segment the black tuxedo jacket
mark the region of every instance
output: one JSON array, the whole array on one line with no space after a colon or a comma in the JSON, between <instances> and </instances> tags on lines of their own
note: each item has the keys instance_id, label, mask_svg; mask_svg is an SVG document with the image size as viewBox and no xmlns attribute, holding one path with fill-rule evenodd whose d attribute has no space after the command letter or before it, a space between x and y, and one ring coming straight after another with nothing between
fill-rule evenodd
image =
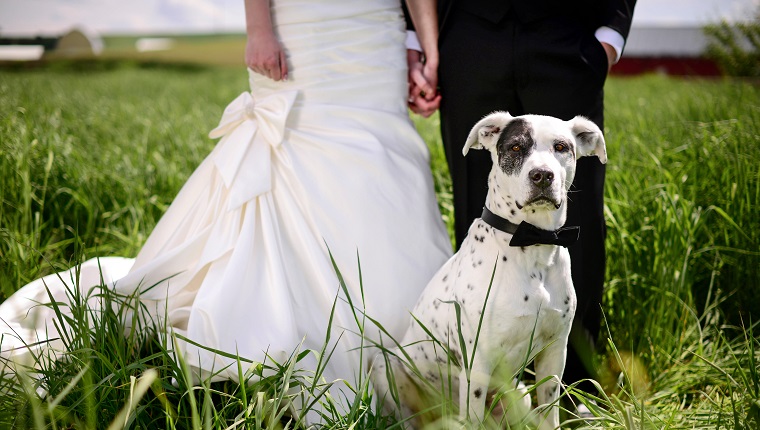
<instances>
[{"instance_id":1,"label":"black tuxedo jacket","mask_svg":"<svg viewBox=\"0 0 760 430\"><path fill-rule=\"evenodd\" d=\"M573 18L589 30L594 31L603 25L611 28L627 39L630 29L636 0L439 0L438 5L438 13L440 32L445 33L447 26L447 22L452 8L457 7L494 23L500 22L512 10L519 21L525 24L529 24L553 16L561 16ZM406 2L402 0L409 30L414 28L406 8Z\"/></svg>"}]
</instances>

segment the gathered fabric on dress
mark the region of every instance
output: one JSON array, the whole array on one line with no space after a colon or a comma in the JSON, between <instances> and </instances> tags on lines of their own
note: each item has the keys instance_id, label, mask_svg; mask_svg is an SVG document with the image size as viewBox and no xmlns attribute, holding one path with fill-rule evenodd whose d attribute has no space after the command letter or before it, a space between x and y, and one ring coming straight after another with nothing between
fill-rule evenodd
<instances>
[{"instance_id":1,"label":"gathered fabric on dress","mask_svg":"<svg viewBox=\"0 0 760 430\"><path fill-rule=\"evenodd\" d=\"M78 272L80 289L103 282L120 294L140 292L140 300L155 318L193 343L179 342L179 352L200 377L221 370L217 378L238 379L234 361L195 344L261 362L265 352L277 360L288 356L303 342L301 349L321 350L334 303L333 339L341 339L323 375L328 381L338 378L353 381L362 368L355 348L361 344L354 316L340 287L331 258L339 268L354 304L366 303L366 312L400 340L409 319L409 311L430 278L451 254L451 246L436 203L427 148L408 117L405 100L407 89L403 23L398 0L327 1L273 0L275 30L286 51L290 71L288 81L276 82L249 71L251 92L244 92L224 110L219 126L209 134L220 141L183 186L135 259L107 257L85 261ZM3 357L20 358L29 351L23 345L56 338L52 309L34 304L49 302L47 287L58 301L67 301L66 284L72 285L73 271L41 278L26 286L0 305ZM36 345L35 349L60 347L60 340ZM378 340L378 329L367 324L366 335Z\"/></svg>"}]
</instances>

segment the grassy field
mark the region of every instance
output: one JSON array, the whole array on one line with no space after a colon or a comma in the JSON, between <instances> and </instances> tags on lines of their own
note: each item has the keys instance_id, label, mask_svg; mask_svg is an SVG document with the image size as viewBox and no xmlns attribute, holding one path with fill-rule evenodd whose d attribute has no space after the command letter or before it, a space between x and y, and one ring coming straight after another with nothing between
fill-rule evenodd
<instances>
[{"instance_id":1,"label":"grassy field","mask_svg":"<svg viewBox=\"0 0 760 430\"><path fill-rule=\"evenodd\" d=\"M760 186L760 88L752 82L683 80L651 76L610 80L607 85L606 135L609 155L605 208L608 225L607 286L604 307L606 336L599 344L600 383L605 389L594 421L567 425L594 428L707 428L748 429L760 427L760 344L755 323L760 315L760 234L757 220ZM0 301L27 282L90 257L101 255L134 256L184 181L215 144L205 136L215 126L225 105L247 87L246 76L242 68L219 66L157 66L153 63L113 62L107 67L85 73L68 67L45 67L23 71L0 71ZM271 428L279 419L278 397L290 383L309 382L284 365L275 377L243 390L233 383L193 387L184 376L183 367L169 359L171 339L150 339L137 345L119 337L116 319L105 318L95 331L107 344L95 342L86 333L79 333L69 360L46 367L36 381L8 374L0 384L0 428L121 428L124 422L131 428ZM359 386L361 394L348 410L337 409L327 415L329 428L386 428L390 421L374 412L367 387ZM449 184L437 129L437 117L414 120L430 147L439 200L445 219L451 222ZM579 402L589 396L572 388L563 395ZM36 383L49 393L41 395Z\"/></svg>"}]
</instances>

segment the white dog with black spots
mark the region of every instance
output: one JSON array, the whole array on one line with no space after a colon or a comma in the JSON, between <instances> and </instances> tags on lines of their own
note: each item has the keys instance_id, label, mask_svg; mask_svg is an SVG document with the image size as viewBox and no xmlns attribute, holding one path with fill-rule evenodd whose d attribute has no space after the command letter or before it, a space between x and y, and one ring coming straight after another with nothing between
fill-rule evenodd
<instances>
[{"instance_id":1,"label":"white dog with black spots","mask_svg":"<svg viewBox=\"0 0 760 430\"><path fill-rule=\"evenodd\" d=\"M374 358L372 379L379 398L384 399L386 411L396 411L413 426L421 424L416 414L425 408L424 386L433 387L439 392L451 392L461 419L483 420L492 403L491 395L505 382L492 380L494 374L509 375L508 384L533 359L536 381L542 381L536 389L539 429L559 428L558 396L565 364L568 337L576 307L576 298L571 278L570 259L566 246L577 237L577 228L565 228L568 193L574 177L577 158L595 155L604 163L607 159L603 134L594 123L580 116L566 122L553 117L530 115L513 117L506 112L494 112L478 122L470 133L463 150L465 156L470 149L490 150L493 163L483 217L474 221L458 252L440 269L426 287L414 309L411 324L401 342L404 350L394 348Z\"/></svg>"}]
</instances>

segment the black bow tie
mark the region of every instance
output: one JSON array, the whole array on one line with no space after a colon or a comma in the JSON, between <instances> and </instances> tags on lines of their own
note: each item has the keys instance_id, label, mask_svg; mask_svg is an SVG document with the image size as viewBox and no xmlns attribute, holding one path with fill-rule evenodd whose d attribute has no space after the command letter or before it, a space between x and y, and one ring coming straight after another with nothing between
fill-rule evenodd
<instances>
[{"instance_id":1,"label":"black bow tie","mask_svg":"<svg viewBox=\"0 0 760 430\"><path fill-rule=\"evenodd\" d=\"M555 231L544 230L524 221L517 225L491 212L488 208L484 207L481 217L486 223L499 230L513 235L509 245L514 247L521 246L529 246L537 244L557 245L567 247L578 240L580 226L575 226L563 227Z\"/></svg>"}]
</instances>

